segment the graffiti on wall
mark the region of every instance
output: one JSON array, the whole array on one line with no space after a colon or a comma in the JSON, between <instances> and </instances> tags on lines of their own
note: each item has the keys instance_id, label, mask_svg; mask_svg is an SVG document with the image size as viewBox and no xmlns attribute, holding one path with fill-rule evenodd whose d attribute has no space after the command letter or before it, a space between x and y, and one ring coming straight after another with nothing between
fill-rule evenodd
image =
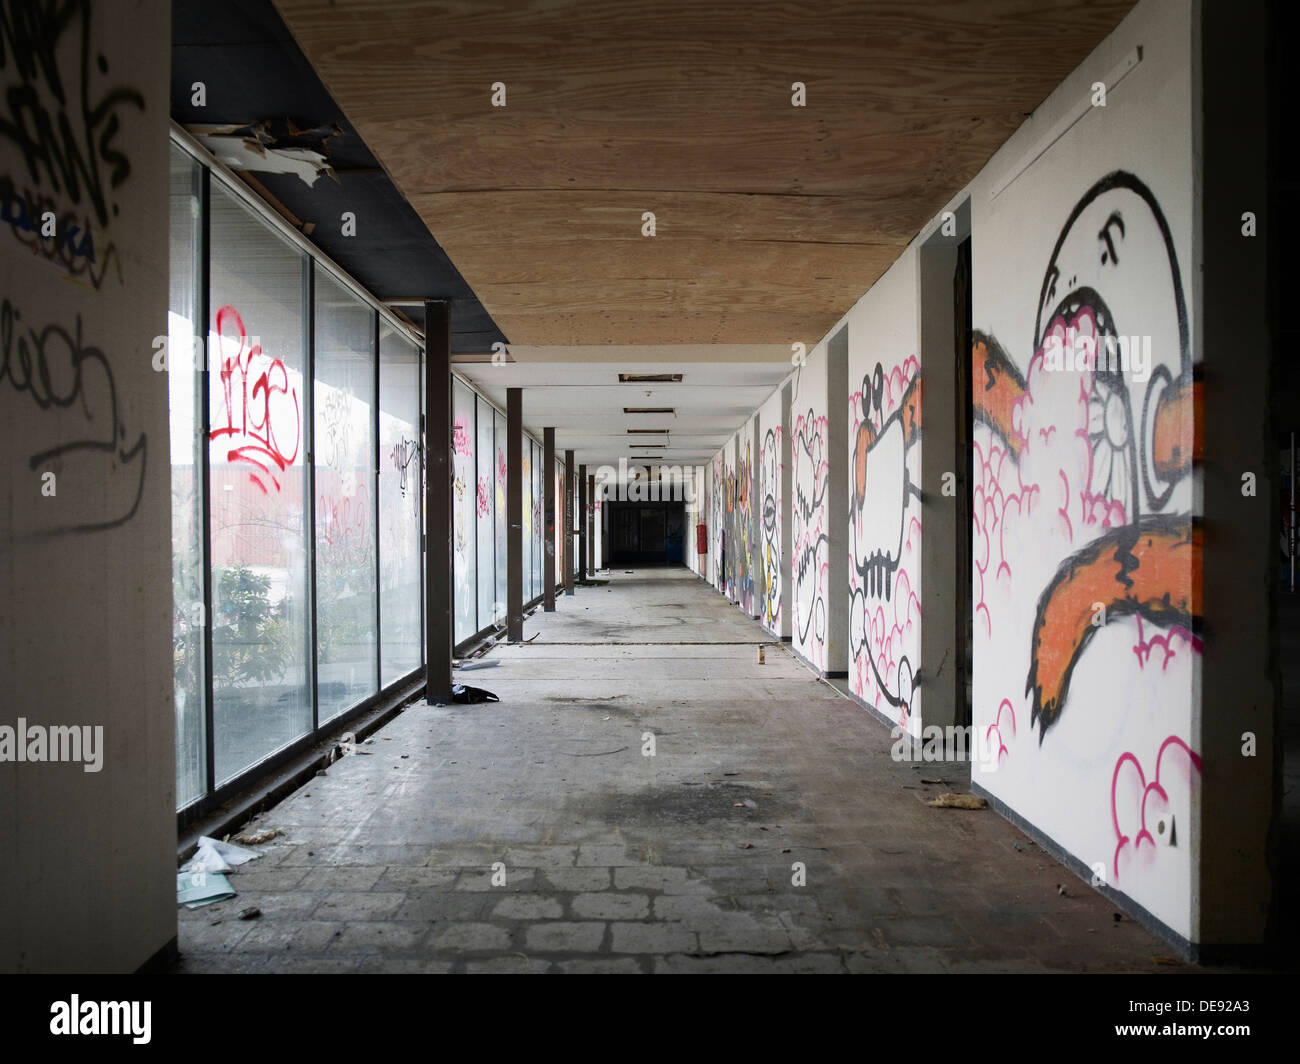
<instances>
[{"instance_id":1,"label":"graffiti on wall","mask_svg":"<svg viewBox=\"0 0 1300 1064\"><path fill-rule=\"evenodd\" d=\"M28 178L76 207L86 206L99 226L107 226L120 208L111 196L131 175L131 158L115 143L122 130L126 111L145 109L144 97L137 89L124 83L99 88L94 83L111 77L109 59L95 47L91 33L92 2L85 0L56 4L15 0L0 7L0 75L7 87L0 110L0 139L9 143L22 157Z\"/></svg>"},{"instance_id":2,"label":"graffiti on wall","mask_svg":"<svg viewBox=\"0 0 1300 1064\"><path fill-rule=\"evenodd\" d=\"M762 539L760 560L762 569L759 575L759 588L762 598L761 613L764 624L779 635L781 619L781 522L782 518L781 469L781 426L770 427L765 434L759 456Z\"/></svg>"},{"instance_id":3,"label":"graffiti on wall","mask_svg":"<svg viewBox=\"0 0 1300 1064\"><path fill-rule=\"evenodd\" d=\"M75 464L79 481L107 484L101 512L62 531L97 531L119 526L134 517L143 493L147 454L147 434L130 431L119 405L120 399L111 364L103 350L85 340L79 314L71 331L53 322L38 325L28 321L8 297L0 305L0 385L7 383L15 393L27 395L40 410L54 414L49 437L27 460L32 471L51 469L57 473ZM68 431L73 422L81 423L77 429Z\"/></svg>"},{"instance_id":4,"label":"graffiti on wall","mask_svg":"<svg viewBox=\"0 0 1300 1064\"><path fill-rule=\"evenodd\" d=\"M879 709L890 706L904 727L912 714L915 664L919 651L918 555L920 547L919 443L921 432L921 380L918 361L913 355L887 373L879 362L851 398L853 422L849 537L850 559L850 648L853 664L851 676L854 693Z\"/></svg>"},{"instance_id":5,"label":"graffiti on wall","mask_svg":"<svg viewBox=\"0 0 1300 1064\"><path fill-rule=\"evenodd\" d=\"M748 617L754 614L754 584L752 570L754 524L751 504L753 467L752 444L752 430L747 427L744 433L744 445L737 439L737 463L735 477L735 502L733 523L736 531L736 555L734 569L734 599Z\"/></svg>"},{"instance_id":6,"label":"graffiti on wall","mask_svg":"<svg viewBox=\"0 0 1300 1064\"><path fill-rule=\"evenodd\" d=\"M723 558L725 547L725 529L723 524L725 512L724 500L725 488L725 466L722 451L713 457L711 472L711 484L710 497L711 509L710 520L712 531L711 556L711 567L713 582L725 593L726 585Z\"/></svg>"},{"instance_id":7,"label":"graffiti on wall","mask_svg":"<svg viewBox=\"0 0 1300 1064\"><path fill-rule=\"evenodd\" d=\"M402 435L390 451L390 459L395 470L398 474L398 484L400 495L405 498L408 488L409 471L414 463L417 455L415 441Z\"/></svg>"},{"instance_id":8,"label":"graffiti on wall","mask_svg":"<svg viewBox=\"0 0 1300 1064\"><path fill-rule=\"evenodd\" d=\"M452 511L453 597L456 642L468 638L476 629L476 576L473 563L471 531L475 526L476 502L476 481L470 417L464 414L456 414L453 423L452 451L453 497Z\"/></svg>"},{"instance_id":9,"label":"graffiti on wall","mask_svg":"<svg viewBox=\"0 0 1300 1064\"><path fill-rule=\"evenodd\" d=\"M94 290L101 288L113 264L118 282L122 283L121 262L115 245L109 240L97 254L93 227L88 216L72 211L61 211L55 198L26 187L19 191L11 177L0 175L0 223L7 225L12 236L21 247L54 264L69 278L86 280Z\"/></svg>"},{"instance_id":10,"label":"graffiti on wall","mask_svg":"<svg viewBox=\"0 0 1300 1064\"><path fill-rule=\"evenodd\" d=\"M1035 744L1018 743L1001 727L1003 761L1032 756L1073 759L1051 741L1064 722L1075 748L1098 717L1142 748L1097 753L1095 805L1113 828L1116 843L1109 872L1120 883L1131 861L1154 862L1153 817L1170 818L1175 807L1186 811L1202 762L1177 730L1190 727L1191 658L1202 650L1197 599L1202 536L1192 517L1191 476L1199 417L1199 385L1194 377L1182 280L1170 228L1152 191L1133 174L1117 170L1094 184L1073 207L1048 258L1024 370L994 336L976 332L972 348L972 384L975 416L973 510L975 641L977 660L1025 661L1018 688L998 671L978 678L975 707L996 705L1027 712Z\"/></svg>"},{"instance_id":11,"label":"graffiti on wall","mask_svg":"<svg viewBox=\"0 0 1300 1064\"><path fill-rule=\"evenodd\" d=\"M826 582L829 568L826 500L829 466L826 454L828 422L826 416L815 416L811 408L795 418L793 429L794 475L793 480L793 568L795 616L795 635L804 653L815 666L824 668L827 631L826 602Z\"/></svg>"},{"instance_id":12,"label":"graffiti on wall","mask_svg":"<svg viewBox=\"0 0 1300 1064\"><path fill-rule=\"evenodd\" d=\"M108 275L110 262L120 284L122 263L106 232L121 209L115 194L130 178L132 161L120 142L145 104L142 92L114 77L108 57L95 46L90 0L54 4L6 0L0 6L0 140L16 170L0 176L0 219L14 237L5 254L52 262L64 277L98 290ZM133 518L142 500L147 452L147 434L134 431L108 353L86 335L81 313L60 321L36 312L8 288L0 312L0 381L52 416L33 424L29 469L59 477L59 496L79 499L75 518L51 507L42 509L54 521L41 532L91 532L118 527ZM16 262L5 277L16 277L23 267Z\"/></svg>"}]
</instances>

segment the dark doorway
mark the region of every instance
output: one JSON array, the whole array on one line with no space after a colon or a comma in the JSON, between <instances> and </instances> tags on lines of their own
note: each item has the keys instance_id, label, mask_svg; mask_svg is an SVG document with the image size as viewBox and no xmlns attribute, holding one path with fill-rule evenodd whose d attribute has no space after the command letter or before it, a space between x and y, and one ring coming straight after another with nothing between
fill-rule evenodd
<instances>
[{"instance_id":1,"label":"dark doorway","mask_svg":"<svg viewBox=\"0 0 1300 1064\"><path fill-rule=\"evenodd\" d=\"M671 564L684 564L685 509L683 502L645 502L607 501L610 536L610 565L637 566Z\"/></svg>"},{"instance_id":2,"label":"dark doorway","mask_svg":"<svg viewBox=\"0 0 1300 1064\"><path fill-rule=\"evenodd\" d=\"M972 724L973 599L971 525L973 498L973 405L971 373L973 318L972 302L971 241L968 236L958 246L953 282L954 334L956 348L954 362L955 382L956 438L963 465L961 486L958 492L957 549L957 593L955 597L957 665L956 725L964 726Z\"/></svg>"}]
</instances>

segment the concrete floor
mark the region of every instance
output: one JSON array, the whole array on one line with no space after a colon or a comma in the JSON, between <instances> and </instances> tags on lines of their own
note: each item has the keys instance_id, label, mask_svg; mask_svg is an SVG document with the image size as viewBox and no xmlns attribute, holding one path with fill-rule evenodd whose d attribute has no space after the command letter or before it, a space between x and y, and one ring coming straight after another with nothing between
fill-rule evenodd
<instances>
[{"instance_id":1,"label":"concrete floor","mask_svg":"<svg viewBox=\"0 0 1300 1064\"><path fill-rule=\"evenodd\" d=\"M933 809L923 803L938 791L967 789L968 767L894 763L887 729L812 674L714 591L683 568L612 573L608 586L586 588L526 623L532 644L499 647L484 658L497 666L458 673L460 680L498 693L500 704L409 708L362 748L368 755L345 757L258 821L287 835L263 847L267 855L230 877L239 897L204 909L180 911L180 972L923 972L1169 971L1180 966L1169 947L1127 918L1115 922L1113 906L993 812ZM806 866L806 885L792 884L794 862ZM654 734L655 756L643 756L644 733ZM262 910L256 921L236 918L249 905ZM505 885L492 883L496 862L504 867ZM766 665L757 664L756 644L766 644Z\"/></svg>"}]
</instances>

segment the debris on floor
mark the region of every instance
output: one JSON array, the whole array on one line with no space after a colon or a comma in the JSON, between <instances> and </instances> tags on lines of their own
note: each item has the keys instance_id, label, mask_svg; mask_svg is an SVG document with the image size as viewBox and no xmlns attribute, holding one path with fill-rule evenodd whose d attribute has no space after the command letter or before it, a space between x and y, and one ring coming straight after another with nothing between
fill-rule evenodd
<instances>
[{"instance_id":1,"label":"debris on floor","mask_svg":"<svg viewBox=\"0 0 1300 1064\"><path fill-rule=\"evenodd\" d=\"M242 832L225 840L242 846L250 846L261 845L285 834L283 830L276 828L267 828L249 832Z\"/></svg>"},{"instance_id":2,"label":"debris on floor","mask_svg":"<svg viewBox=\"0 0 1300 1064\"><path fill-rule=\"evenodd\" d=\"M261 858L262 854L239 845L204 836L199 839L195 854L182 870L188 872L224 873L251 860Z\"/></svg>"},{"instance_id":3,"label":"debris on floor","mask_svg":"<svg viewBox=\"0 0 1300 1064\"><path fill-rule=\"evenodd\" d=\"M193 909L231 898L236 894L225 875L200 871L192 872L184 871L177 874L177 903Z\"/></svg>"},{"instance_id":4,"label":"debris on floor","mask_svg":"<svg viewBox=\"0 0 1300 1064\"><path fill-rule=\"evenodd\" d=\"M245 921L260 918L261 914L260 908L253 906L241 910L238 914L238 919Z\"/></svg>"},{"instance_id":5,"label":"debris on floor","mask_svg":"<svg viewBox=\"0 0 1300 1064\"><path fill-rule=\"evenodd\" d=\"M929 807L974 810L978 810L986 808L988 804L986 799L970 794L944 793L926 803Z\"/></svg>"},{"instance_id":6,"label":"debris on floor","mask_svg":"<svg viewBox=\"0 0 1300 1064\"><path fill-rule=\"evenodd\" d=\"M451 689L451 701L460 704L478 704L488 702L499 702L500 698L490 691L462 684L454 684Z\"/></svg>"}]
</instances>

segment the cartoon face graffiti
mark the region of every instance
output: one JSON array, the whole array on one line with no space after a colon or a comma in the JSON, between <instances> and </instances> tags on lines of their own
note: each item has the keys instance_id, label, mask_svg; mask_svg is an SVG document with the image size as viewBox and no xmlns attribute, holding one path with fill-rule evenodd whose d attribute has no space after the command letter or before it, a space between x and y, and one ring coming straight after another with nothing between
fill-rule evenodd
<instances>
[{"instance_id":1,"label":"cartoon face graffiti","mask_svg":"<svg viewBox=\"0 0 1300 1064\"><path fill-rule=\"evenodd\" d=\"M912 359L886 376L880 363L862 383L859 416L852 455L851 512L849 527L850 562L854 569L850 610L850 648L855 661L867 662L875 688L860 692L907 711L912 702L913 668L903 648L903 630L908 626L915 601L910 579L900 579L899 572L908 530L915 517L920 494L915 482L919 474L914 446L920 438L921 381Z\"/></svg>"},{"instance_id":2,"label":"cartoon face graffiti","mask_svg":"<svg viewBox=\"0 0 1300 1064\"><path fill-rule=\"evenodd\" d=\"M1076 205L1059 236L1042 282L1032 350L1042 355L1046 369L1079 370L1089 390L1087 435L1090 465L1085 492L1103 503L1117 521L1135 520L1141 512L1161 510L1169 501L1175 484L1157 461L1157 413L1172 387L1191 378L1186 313L1178 265L1168 225L1150 190L1132 174L1117 172L1096 183Z\"/></svg>"},{"instance_id":3,"label":"cartoon face graffiti","mask_svg":"<svg viewBox=\"0 0 1300 1064\"><path fill-rule=\"evenodd\" d=\"M1073 208L1050 255L1039 298L1028 374L1024 376L993 337L976 332L972 348L974 416L992 429L1022 473L1040 450L1050 454L1053 427L1035 427L1034 407L1081 404L1082 469L1066 458L1057 473L1066 490L1061 522L1065 539L1087 538L1083 545L1066 556L1040 595L1030 640L1030 666L1025 688L1042 740L1064 710L1073 671L1096 633L1099 606L1109 622L1135 615L1170 631L1185 632L1195 647L1200 622L1191 591L1200 562L1201 534L1190 518L1190 477L1198 386L1193 382L1182 283L1170 229L1151 191L1133 175L1119 170L1094 183ZM974 533L985 535L977 505ZM1025 492L1039 491L1037 484L1022 483ZM1004 556L997 571L1009 570Z\"/></svg>"},{"instance_id":4,"label":"cartoon face graffiti","mask_svg":"<svg viewBox=\"0 0 1300 1064\"><path fill-rule=\"evenodd\" d=\"M780 509L777 501L780 490L780 458L779 427L767 430L760 453L761 515L763 540L762 563L763 618L770 628L780 620L781 590L780 537Z\"/></svg>"},{"instance_id":5,"label":"cartoon face graffiti","mask_svg":"<svg viewBox=\"0 0 1300 1064\"><path fill-rule=\"evenodd\" d=\"M795 619L800 641L806 644L810 637L818 647L825 642L826 631L825 605L821 574L827 562L828 538L823 526L827 475L825 449L826 417L816 418L810 409L796 420L794 447L795 466L794 475L794 540Z\"/></svg>"}]
</instances>

